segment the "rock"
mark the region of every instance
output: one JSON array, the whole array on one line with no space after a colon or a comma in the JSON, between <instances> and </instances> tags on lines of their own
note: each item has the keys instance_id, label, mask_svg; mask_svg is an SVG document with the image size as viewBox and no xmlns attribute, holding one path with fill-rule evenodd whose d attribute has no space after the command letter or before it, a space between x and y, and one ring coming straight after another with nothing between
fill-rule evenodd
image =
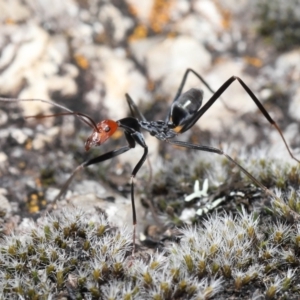
<instances>
[{"instance_id":1,"label":"rock","mask_svg":"<svg viewBox=\"0 0 300 300\"><path fill-rule=\"evenodd\" d=\"M191 9L191 5L190 1L186 0L177 0L179 1L174 1L171 6L171 8L169 12L170 16L170 18L172 21L173 22L180 21L183 17L184 15L188 14L189 10Z\"/></svg>"},{"instance_id":2,"label":"rock","mask_svg":"<svg viewBox=\"0 0 300 300\"><path fill-rule=\"evenodd\" d=\"M5 70L0 75L0 92L3 94L8 94L12 91L16 91L21 86L23 81L25 77L27 77L26 71L34 72L33 66L36 66L36 62L40 60L42 56L45 52L49 38L48 34L36 25L32 24L28 24L27 26L16 28L12 38L15 42L16 52L13 60ZM35 72L35 80L39 78ZM9 47L9 44L6 46Z\"/></svg>"},{"instance_id":3,"label":"rock","mask_svg":"<svg viewBox=\"0 0 300 300\"><path fill-rule=\"evenodd\" d=\"M113 5L108 3L108 4L102 6L101 10L99 12L99 20L101 20L104 24L107 23L111 23L113 27L113 30L111 38L117 43L118 43L125 39L127 30L133 26L133 21L129 18L123 15L119 9Z\"/></svg>"},{"instance_id":4,"label":"rock","mask_svg":"<svg viewBox=\"0 0 300 300\"><path fill-rule=\"evenodd\" d=\"M99 110L99 102L100 100L109 112L108 114L110 119L119 119L124 118L125 112L128 111L128 106L125 99L125 93L129 93L136 103L137 105L140 99L147 99L146 80L138 70L134 66L133 62L126 58L126 54L123 50L119 49L114 50L104 46L98 46L94 47L86 47L81 49L84 55L91 60L97 60L97 64L92 62L91 68L96 80L95 88L89 92L87 100L92 100L91 104L98 103L94 108ZM102 99L101 94L106 94ZM97 93L98 95L98 102L97 99Z\"/></svg>"},{"instance_id":5,"label":"rock","mask_svg":"<svg viewBox=\"0 0 300 300\"><path fill-rule=\"evenodd\" d=\"M61 129L57 126L53 127L48 128L50 129L46 129L42 132L44 133L37 133L32 142L32 146L34 150L38 150L43 148L45 145L46 144L52 143L54 138L59 134L60 130Z\"/></svg>"},{"instance_id":6,"label":"rock","mask_svg":"<svg viewBox=\"0 0 300 300\"><path fill-rule=\"evenodd\" d=\"M83 180L75 185L74 190L76 193L81 194L87 194L91 193L95 194L95 196L100 198L105 196L106 190L102 185L97 182L90 180Z\"/></svg>"},{"instance_id":7,"label":"rock","mask_svg":"<svg viewBox=\"0 0 300 300\"><path fill-rule=\"evenodd\" d=\"M214 29L219 31L224 28L223 27L223 19L220 11L217 6L213 1L205 0L198 0L194 2L193 7L196 12L206 20L206 22L202 22L214 27ZM199 20L199 15L198 18Z\"/></svg>"},{"instance_id":8,"label":"rock","mask_svg":"<svg viewBox=\"0 0 300 300\"><path fill-rule=\"evenodd\" d=\"M220 49L222 44L219 39L217 34L218 32L211 23L207 22L202 16L202 18L195 14L191 14L193 15L188 15L180 20L176 25L176 29L181 35L189 36L193 38L202 44L208 44L213 47Z\"/></svg>"},{"instance_id":9,"label":"rock","mask_svg":"<svg viewBox=\"0 0 300 300\"><path fill-rule=\"evenodd\" d=\"M154 4L154 0L146 0L142 1L138 0L126 0L126 1L128 4L130 9L136 16L141 23L145 24L149 24L150 20L150 13L152 9Z\"/></svg>"},{"instance_id":10,"label":"rock","mask_svg":"<svg viewBox=\"0 0 300 300\"><path fill-rule=\"evenodd\" d=\"M300 121L300 89L298 86L298 88L294 94L293 93L292 99L289 106L289 113L292 117L298 121Z\"/></svg>"},{"instance_id":11,"label":"rock","mask_svg":"<svg viewBox=\"0 0 300 300\"><path fill-rule=\"evenodd\" d=\"M278 57L275 63L275 70L273 70L278 77L280 76L282 77L287 75L288 74L290 78L295 81L295 82L300 80L300 67L299 63L300 59L300 50L298 49L296 50L295 50L284 53Z\"/></svg>"},{"instance_id":12,"label":"rock","mask_svg":"<svg viewBox=\"0 0 300 300\"><path fill-rule=\"evenodd\" d=\"M8 20L12 20L15 22L21 22L26 21L29 17L30 19L30 11L27 5L17 0L12 0L10 1L0 1L1 21L2 23L4 19Z\"/></svg>"},{"instance_id":13,"label":"rock","mask_svg":"<svg viewBox=\"0 0 300 300\"><path fill-rule=\"evenodd\" d=\"M8 158L7 155L3 152L0 152L0 163L2 163L8 160L6 159Z\"/></svg>"},{"instance_id":14,"label":"rock","mask_svg":"<svg viewBox=\"0 0 300 300\"><path fill-rule=\"evenodd\" d=\"M17 143L21 145L24 144L28 137L29 136L25 134L23 130L16 128L12 129L11 130L11 136Z\"/></svg>"},{"instance_id":15,"label":"rock","mask_svg":"<svg viewBox=\"0 0 300 300\"><path fill-rule=\"evenodd\" d=\"M1 210L5 210L8 215L11 211L11 206L7 198L5 197L8 193L9 192L5 189L0 187L0 206Z\"/></svg>"},{"instance_id":16,"label":"rock","mask_svg":"<svg viewBox=\"0 0 300 300\"><path fill-rule=\"evenodd\" d=\"M105 211L108 216L108 220L114 224L118 226L123 226L125 225L130 226L132 223L131 202L119 196L112 202L106 200L98 197L94 193L89 192L88 194L84 194L75 196L72 196L70 203L75 206L84 209L85 211L89 211L94 210L96 206Z\"/></svg>"},{"instance_id":17,"label":"rock","mask_svg":"<svg viewBox=\"0 0 300 300\"><path fill-rule=\"evenodd\" d=\"M8 44L3 50L4 52L8 49L13 48L14 54L8 66L0 75L0 93L5 94L10 94L21 88L25 80L26 86L19 95L19 98L28 99L41 99L48 100L51 93L58 92L63 96L71 96L77 94L77 85L75 81L78 71L75 66L71 66L67 63L64 67L64 60L69 56L66 40L59 36L52 37L44 30L32 23L14 30L13 35L13 40L16 40L12 44ZM24 115L46 114L51 112L52 107L44 103L36 101L30 102L20 102L18 105L24 109ZM0 67L5 64L5 60L0 61ZM47 119L48 124L52 124L53 120ZM63 75L60 74L63 69L64 71Z\"/></svg>"},{"instance_id":18,"label":"rock","mask_svg":"<svg viewBox=\"0 0 300 300\"><path fill-rule=\"evenodd\" d=\"M250 97L238 82L236 80L221 96L223 100L217 100L213 105L200 119L197 124L203 130L208 130L215 133L221 133L224 127L228 128L235 124L237 116L249 112L256 111L257 107ZM206 80L215 92L221 85L233 75L238 76L252 89L253 78L243 72L244 62L239 60L234 61L230 60L225 60L216 65L205 77ZM204 89L204 102L208 101L212 94L206 89ZM226 108L226 105L234 110L234 112ZM203 87L200 82L196 87ZM263 114L261 118L264 118ZM253 90L254 94L255 90Z\"/></svg>"},{"instance_id":19,"label":"rock","mask_svg":"<svg viewBox=\"0 0 300 300\"><path fill-rule=\"evenodd\" d=\"M195 217L196 213L196 212L195 208L187 208L183 209L181 214L179 218L179 219L187 224L191 224L191 220Z\"/></svg>"},{"instance_id":20,"label":"rock","mask_svg":"<svg viewBox=\"0 0 300 300\"><path fill-rule=\"evenodd\" d=\"M139 53L139 61L144 61L150 78L155 81L162 82L161 90L163 94L170 95L175 95L184 74L187 68L192 68L201 73L202 73L210 67L211 63L211 55L202 45L189 36L178 36L180 37L163 39L155 38L150 45L147 41L146 44L141 40L137 41L131 43L131 48L134 54ZM191 76L187 82L186 89L194 85L197 80ZM145 49L149 46L146 52Z\"/></svg>"},{"instance_id":21,"label":"rock","mask_svg":"<svg viewBox=\"0 0 300 300\"><path fill-rule=\"evenodd\" d=\"M0 126L1 126L7 123L8 119L8 117L7 113L6 113L2 110L0 108Z\"/></svg>"}]
</instances>

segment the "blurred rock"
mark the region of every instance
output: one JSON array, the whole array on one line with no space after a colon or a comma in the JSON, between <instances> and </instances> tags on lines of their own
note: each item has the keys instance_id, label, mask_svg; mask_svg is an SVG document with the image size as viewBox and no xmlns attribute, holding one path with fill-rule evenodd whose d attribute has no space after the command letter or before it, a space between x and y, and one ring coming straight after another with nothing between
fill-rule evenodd
<instances>
[{"instance_id":1,"label":"blurred rock","mask_svg":"<svg viewBox=\"0 0 300 300\"><path fill-rule=\"evenodd\" d=\"M16 128L11 130L11 137L19 144L23 144L26 140L29 137L21 130Z\"/></svg>"},{"instance_id":2,"label":"blurred rock","mask_svg":"<svg viewBox=\"0 0 300 300\"><path fill-rule=\"evenodd\" d=\"M152 80L161 82L161 93L168 95L175 95L185 71L188 68L192 68L201 74L211 66L211 55L204 47L189 36L179 36L181 37L161 39L163 38L155 38L150 41L135 41L131 43L131 49L134 55L138 56L140 61L144 63ZM186 88L196 85L194 83L199 81L192 77L187 82Z\"/></svg>"},{"instance_id":3,"label":"blurred rock","mask_svg":"<svg viewBox=\"0 0 300 300\"><path fill-rule=\"evenodd\" d=\"M126 1L130 6L131 9L134 10L134 13L140 21L141 22L145 24L149 24L150 14L149 12L152 10L154 4L154 0L146 0L142 1L138 0L126 0Z\"/></svg>"},{"instance_id":4,"label":"blurred rock","mask_svg":"<svg viewBox=\"0 0 300 300\"><path fill-rule=\"evenodd\" d=\"M27 5L18 0L13 0L9 1L0 1L0 9L1 13L0 20L2 22L8 19L10 20L14 20L16 22L21 22L27 20L30 16L30 11Z\"/></svg>"},{"instance_id":5,"label":"blurred rock","mask_svg":"<svg viewBox=\"0 0 300 300\"><path fill-rule=\"evenodd\" d=\"M77 207L83 208L86 211L90 211L95 209L95 207L98 207L105 212L108 216L108 220L114 224L118 226L130 226L132 223L132 219L131 202L118 195L118 196L113 194L114 199L113 203L101 197L100 198L95 194L90 192L87 194L83 194L75 196L72 196L71 204ZM112 195L110 192L109 196L111 197Z\"/></svg>"},{"instance_id":6,"label":"blurred rock","mask_svg":"<svg viewBox=\"0 0 300 300\"><path fill-rule=\"evenodd\" d=\"M103 23L110 22L113 20L112 24L114 28L113 33L113 40L118 43L126 38L126 33L129 28L133 26L133 21L129 18L124 16L118 8L111 4L107 3L107 4L103 6L99 13L99 18Z\"/></svg>"},{"instance_id":7,"label":"blurred rock","mask_svg":"<svg viewBox=\"0 0 300 300\"><path fill-rule=\"evenodd\" d=\"M8 200L5 196L8 194L8 191L0 186L0 206L1 210L7 211L6 212L8 215L11 211L11 206Z\"/></svg>"},{"instance_id":8,"label":"blurred rock","mask_svg":"<svg viewBox=\"0 0 300 300\"><path fill-rule=\"evenodd\" d=\"M8 116L4 111L0 109L0 126L4 125L8 120Z\"/></svg>"},{"instance_id":9,"label":"blurred rock","mask_svg":"<svg viewBox=\"0 0 300 300\"><path fill-rule=\"evenodd\" d=\"M44 131L43 133L37 133L33 141L32 140L32 145L33 149L37 150L42 149L45 145L47 142L48 144L52 143L53 139L59 134L60 128L56 126L45 130Z\"/></svg>"},{"instance_id":10,"label":"blurred rock","mask_svg":"<svg viewBox=\"0 0 300 300\"><path fill-rule=\"evenodd\" d=\"M91 68L96 80L95 85L92 91L90 91L86 100L91 100L90 103L95 109L99 109L98 105L95 104L101 101L108 110L110 119L119 119L123 118L125 113L129 108L125 99L125 93L129 93L134 100L138 105L139 99L147 99L146 82L145 78L141 74L134 66L133 62L126 57L126 53L121 49L110 49L104 46L96 46L92 47L88 46L81 49L82 53L91 60L95 60L95 63L92 63ZM103 98L100 94L104 94Z\"/></svg>"},{"instance_id":11,"label":"blurred rock","mask_svg":"<svg viewBox=\"0 0 300 300\"><path fill-rule=\"evenodd\" d=\"M222 100L217 100L213 105L201 118L197 124L200 128L214 132L222 133L224 127L228 128L235 124L237 116L249 112L254 111L258 108L247 93L239 83L235 80L221 96ZM233 75L238 76L252 89L252 85L253 79L247 74L243 72L245 66L243 61L239 60L234 61L229 59L222 61L211 70L205 77L206 80L215 91ZM204 99L208 100L212 94L204 87L205 94L204 95ZM199 82L197 86L202 85ZM226 106L231 108L227 110ZM238 126L235 128L238 130Z\"/></svg>"},{"instance_id":12,"label":"blurred rock","mask_svg":"<svg viewBox=\"0 0 300 300\"><path fill-rule=\"evenodd\" d=\"M298 89L294 92L296 93L292 96L292 100L289 106L289 111L290 115L298 121L300 121L300 89L298 86Z\"/></svg>"},{"instance_id":13,"label":"blurred rock","mask_svg":"<svg viewBox=\"0 0 300 300\"><path fill-rule=\"evenodd\" d=\"M8 159L8 157L4 152L0 152L0 166L2 166Z\"/></svg>"}]
</instances>

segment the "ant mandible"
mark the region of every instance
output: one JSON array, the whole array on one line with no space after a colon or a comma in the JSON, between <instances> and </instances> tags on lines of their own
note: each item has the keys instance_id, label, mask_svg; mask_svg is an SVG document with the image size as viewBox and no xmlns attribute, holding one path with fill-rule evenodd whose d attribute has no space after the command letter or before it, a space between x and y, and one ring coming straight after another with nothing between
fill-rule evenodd
<instances>
[{"instance_id":1,"label":"ant mandible","mask_svg":"<svg viewBox=\"0 0 300 300\"><path fill-rule=\"evenodd\" d=\"M135 234L137 221L134 197L134 178L146 160L148 152L148 148L145 142L141 129L145 130L158 139L173 145L186 148L214 153L224 156L236 166L266 193L276 198L273 192L262 184L237 162L222 150L217 148L190 143L182 141L172 140L178 135L185 132L193 126L200 118L215 102L233 82L238 81L260 110L270 124L274 126L279 133L291 157L299 163L300 162L292 153L278 125L271 117L259 100L241 78L234 76L230 77L215 93L202 77L198 73L191 69L187 69L183 77L180 85L165 120L153 121L147 121L134 102L128 94L125 95L132 114L138 116L138 119L133 117L128 117L115 121L108 119L96 124L89 116L79 112L74 112L65 107L50 101L39 99L16 99L0 98L0 101L39 101L51 104L69 112L50 115L32 116L25 118L40 118L64 115L76 115L85 123L93 129L92 133L87 139L85 145L86 152L92 147L103 145L102 144L109 139L118 128L123 128L128 145L122 147L118 149L110 151L95 158L86 161L77 167L73 172L55 199L54 203L62 197L76 173L80 170L88 166L102 162L115 157L135 148L136 144L140 145L144 151L142 156L132 171L130 183L131 187L131 198L133 222L133 254L135 250ZM190 72L194 74L213 94L202 108L203 90L193 88L182 94L187 77Z\"/></svg>"}]
</instances>

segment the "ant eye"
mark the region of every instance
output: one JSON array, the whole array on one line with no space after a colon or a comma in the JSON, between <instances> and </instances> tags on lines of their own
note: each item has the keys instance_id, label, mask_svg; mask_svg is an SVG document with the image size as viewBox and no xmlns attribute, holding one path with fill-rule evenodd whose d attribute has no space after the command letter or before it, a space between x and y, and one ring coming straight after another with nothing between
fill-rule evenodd
<instances>
[{"instance_id":1,"label":"ant eye","mask_svg":"<svg viewBox=\"0 0 300 300\"><path fill-rule=\"evenodd\" d=\"M109 126L106 126L104 129L105 132L109 132L111 130Z\"/></svg>"}]
</instances>

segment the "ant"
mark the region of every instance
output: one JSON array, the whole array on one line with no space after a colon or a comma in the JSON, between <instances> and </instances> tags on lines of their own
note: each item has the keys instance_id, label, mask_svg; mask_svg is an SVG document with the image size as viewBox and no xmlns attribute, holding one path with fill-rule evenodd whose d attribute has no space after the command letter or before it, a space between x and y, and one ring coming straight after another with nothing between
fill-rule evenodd
<instances>
[{"instance_id":1,"label":"ant","mask_svg":"<svg viewBox=\"0 0 300 300\"><path fill-rule=\"evenodd\" d=\"M100 146L111 137L118 128L122 128L128 144L118 149L110 151L97 157L87 160L76 168L68 179L55 199L54 203L62 197L76 173L83 168L111 159L128 151L133 148L138 144L143 148L143 154L131 173L130 185L131 187L131 198L133 222L133 255L135 251L135 236L137 220L134 197L134 179L147 158L148 148L145 142L141 129L145 130L158 139L173 145L190 149L209 152L224 156L237 167L268 195L277 198L274 193L261 183L237 162L227 154L223 150L209 146L205 146L172 139L185 132L190 129L215 102L233 82L238 81L257 106L269 123L274 126L279 133L291 157L299 163L300 162L292 153L279 127L258 99L242 79L236 76L230 77L215 93L202 77L192 69L187 69L183 77L180 85L165 120L153 121L147 121L134 102L128 94L125 95L129 107L132 114L139 118L128 117L115 121L107 119L96 124L93 119L83 113L71 111L72 110L50 101L39 99L16 99L0 98L0 101L10 102L27 101L41 101L58 107L68 112L49 115L30 116L25 118L41 118L68 115L75 115L81 119L84 123L91 127L93 131L84 144L86 152L92 147ZM182 94L183 89L189 73L193 73L213 94L201 109L204 91L193 88Z\"/></svg>"}]
</instances>

